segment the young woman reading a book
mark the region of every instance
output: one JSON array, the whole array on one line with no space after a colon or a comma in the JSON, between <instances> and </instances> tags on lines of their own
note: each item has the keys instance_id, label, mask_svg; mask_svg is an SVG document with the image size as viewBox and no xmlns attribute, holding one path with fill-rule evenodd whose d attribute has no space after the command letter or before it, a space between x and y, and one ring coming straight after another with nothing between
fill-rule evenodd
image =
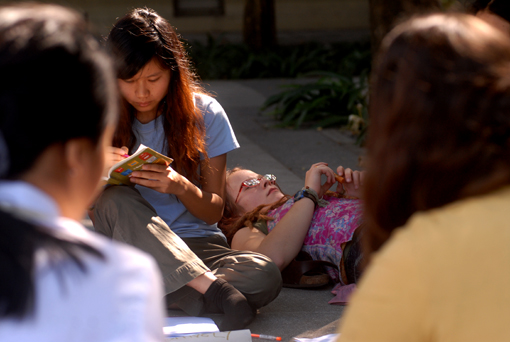
<instances>
[{"instance_id":1,"label":"young woman reading a book","mask_svg":"<svg viewBox=\"0 0 510 342\"><path fill-rule=\"evenodd\" d=\"M239 147L226 115L219 103L204 93L190 67L184 48L172 26L152 9L135 9L117 21L107 38L107 43L116 59L118 68L118 83L122 97L122 106L120 122L114 138L114 153L119 161L123 154L134 152L140 143L174 159L171 165L144 165L142 171L132 172L131 180L135 187L117 186L106 189L97 202L94 211L96 229L106 235L136 246L152 254L158 262L164 277L167 304L179 307L189 314L198 315L204 312L223 312L226 316L220 329L233 329L245 327L254 317L255 309L268 304L277 296L281 288L281 277L278 269L270 259L262 255L231 250L216 223L223 213L225 192L226 153Z\"/></svg>"},{"instance_id":2,"label":"young woman reading a book","mask_svg":"<svg viewBox=\"0 0 510 342\"><path fill-rule=\"evenodd\" d=\"M359 286L341 320L339 341L509 341L510 335L507 317L510 317L510 210L510 41L504 33L472 15L435 14L411 19L397 26L385 39L373 71L368 146L369 167L366 175L365 218L367 248L374 251Z\"/></svg>"},{"instance_id":3,"label":"young woman reading a book","mask_svg":"<svg viewBox=\"0 0 510 342\"><path fill-rule=\"evenodd\" d=\"M337 168L338 175L343 176L342 183L338 183L336 193L326 192L336 181L334 171L324 163L316 163L307 171L303 189L299 191L293 196L284 195L276 183L275 175L260 175L250 170L236 168L228 172L226 208L219 225L231 243L232 248L258 252L268 256L283 270L287 267L300 251L306 252L315 260L321 260L331 262L335 267L327 267L332 280L345 284L356 283L361 273L362 255L358 240L361 236L362 206L363 172L355 171L341 167ZM307 285L306 275L300 282L288 286ZM325 183L321 185L321 175L326 177Z\"/></svg>"},{"instance_id":4,"label":"young woman reading a book","mask_svg":"<svg viewBox=\"0 0 510 342\"><path fill-rule=\"evenodd\" d=\"M161 300L163 293L160 273L153 258L129 246L112 241L87 229L79 223L89 203L99 190L99 181L104 169L107 148L110 144L117 116L115 79L111 61L87 29L87 24L78 13L58 6L27 4L0 8L0 99L0 342L39 341L64 342L71 341L163 341L164 309Z\"/></svg>"}]
</instances>

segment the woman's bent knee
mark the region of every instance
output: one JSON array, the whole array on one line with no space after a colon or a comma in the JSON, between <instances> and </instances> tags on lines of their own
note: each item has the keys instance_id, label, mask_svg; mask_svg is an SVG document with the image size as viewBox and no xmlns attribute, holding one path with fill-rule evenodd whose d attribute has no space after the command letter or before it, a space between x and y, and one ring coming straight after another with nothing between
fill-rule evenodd
<instances>
[{"instance_id":1,"label":"woman's bent knee","mask_svg":"<svg viewBox=\"0 0 510 342\"><path fill-rule=\"evenodd\" d=\"M276 298L280 292L282 287L282 280L280 271L276 265L267 257L261 254L249 252L242 252L230 256L223 262L227 262L215 273L218 275L222 274L225 279L245 295L252 307L259 308L268 304Z\"/></svg>"},{"instance_id":2,"label":"woman's bent knee","mask_svg":"<svg viewBox=\"0 0 510 342\"><path fill-rule=\"evenodd\" d=\"M122 203L133 201L133 198L135 197L141 196L139 192L135 188L127 186L111 186L103 191L96 202L95 209L103 208L114 205L117 206L124 204Z\"/></svg>"},{"instance_id":3,"label":"woman's bent knee","mask_svg":"<svg viewBox=\"0 0 510 342\"><path fill-rule=\"evenodd\" d=\"M259 261L262 266L262 274L256 279L256 283L259 288L259 293L255 293L254 295L245 295L253 307L258 308L262 307L268 304L274 300L279 294L282 288L283 283L282 280L281 273L279 269L274 262L273 262L268 258L264 257L264 259Z\"/></svg>"}]
</instances>

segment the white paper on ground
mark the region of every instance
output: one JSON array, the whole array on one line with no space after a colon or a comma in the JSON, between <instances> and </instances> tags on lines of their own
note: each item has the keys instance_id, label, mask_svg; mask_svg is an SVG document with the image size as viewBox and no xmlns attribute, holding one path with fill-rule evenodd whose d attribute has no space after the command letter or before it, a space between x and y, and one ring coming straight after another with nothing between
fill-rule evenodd
<instances>
[{"instance_id":1,"label":"white paper on ground","mask_svg":"<svg viewBox=\"0 0 510 342\"><path fill-rule=\"evenodd\" d=\"M314 338L294 338L294 341L297 342L331 342L335 341L339 334L328 334L330 335L325 335L320 337Z\"/></svg>"},{"instance_id":2,"label":"white paper on ground","mask_svg":"<svg viewBox=\"0 0 510 342\"><path fill-rule=\"evenodd\" d=\"M176 337L169 337L165 338L165 342L189 341L200 342L219 342L223 341L244 342L252 342L251 331L247 329L243 329L245 330L240 330L220 332L203 333Z\"/></svg>"},{"instance_id":3,"label":"white paper on ground","mask_svg":"<svg viewBox=\"0 0 510 342\"><path fill-rule=\"evenodd\" d=\"M213 332L220 332L217 326L211 318L203 317L166 317L165 326L163 329L165 336L170 337L176 336L180 336L188 334L206 333Z\"/></svg>"}]
</instances>

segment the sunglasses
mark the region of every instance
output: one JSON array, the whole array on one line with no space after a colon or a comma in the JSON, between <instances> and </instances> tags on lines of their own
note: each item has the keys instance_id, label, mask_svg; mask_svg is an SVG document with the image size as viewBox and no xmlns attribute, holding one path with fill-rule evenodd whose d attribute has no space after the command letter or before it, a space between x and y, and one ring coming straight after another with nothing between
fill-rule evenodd
<instances>
[{"instance_id":1,"label":"sunglasses","mask_svg":"<svg viewBox=\"0 0 510 342\"><path fill-rule=\"evenodd\" d=\"M245 187L254 187L260 184L261 180L265 179L272 183L276 181L276 176L271 174L267 174L259 178L254 178L248 179L244 181L243 182L240 187L238 194L234 203L237 203L240 194L244 186Z\"/></svg>"}]
</instances>

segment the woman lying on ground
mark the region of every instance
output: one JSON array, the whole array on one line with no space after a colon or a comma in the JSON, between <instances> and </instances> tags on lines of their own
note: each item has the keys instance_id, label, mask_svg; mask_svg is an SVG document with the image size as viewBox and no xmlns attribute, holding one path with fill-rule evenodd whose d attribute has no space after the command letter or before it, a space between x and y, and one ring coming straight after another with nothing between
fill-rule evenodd
<instances>
[{"instance_id":1,"label":"woman lying on ground","mask_svg":"<svg viewBox=\"0 0 510 342\"><path fill-rule=\"evenodd\" d=\"M305 187L293 196L283 194L275 182L275 175L260 175L250 170L236 168L229 171L227 177L227 196L225 212L219 224L234 249L254 251L269 256L282 271L301 250L309 253L314 260L324 260L332 263L338 267L328 267L328 272L333 280L344 284L355 283L360 275L361 253L359 247L360 227L362 219L362 195L363 173L339 166L336 171L344 183L338 183L336 192L326 191L336 182L334 171L324 163L316 163L306 172ZM321 185L321 175L328 179Z\"/></svg>"}]
</instances>

